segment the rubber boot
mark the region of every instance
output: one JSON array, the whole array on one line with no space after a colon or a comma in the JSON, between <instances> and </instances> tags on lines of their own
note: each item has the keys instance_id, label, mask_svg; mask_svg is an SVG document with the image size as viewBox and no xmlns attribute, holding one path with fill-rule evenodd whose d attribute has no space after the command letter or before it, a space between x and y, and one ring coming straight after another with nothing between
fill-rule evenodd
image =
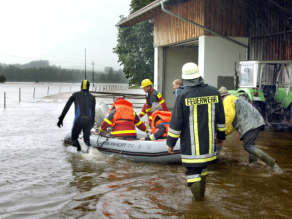
<instances>
[{"instance_id":1,"label":"rubber boot","mask_svg":"<svg viewBox=\"0 0 292 219\"><path fill-rule=\"evenodd\" d=\"M203 198L205 194L206 182L206 177L208 176L201 176L201 195Z\"/></svg>"},{"instance_id":2,"label":"rubber boot","mask_svg":"<svg viewBox=\"0 0 292 219\"><path fill-rule=\"evenodd\" d=\"M201 181L197 181L199 182L195 182L191 184L190 188L195 200L198 201L202 201L201 188Z\"/></svg>"},{"instance_id":3,"label":"rubber boot","mask_svg":"<svg viewBox=\"0 0 292 219\"><path fill-rule=\"evenodd\" d=\"M78 141L79 140L72 140L72 145L76 147L77 147L77 151L81 151L81 147Z\"/></svg>"},{"instance_id":4,"label":"rubber boot","mask_svg":"<svg viewBox=\"0 0 292 219\"><path fill-rule=\"evenodd\" d=\"M85 143L87 146L87 153L89 153L91 146L90 142L85 142Z\"/></svg>"},{"instance_id":5,"label":"rubber boot","mask_svg":"<svg viewBox=\"0 0 292 219\"><path fill-rule=\"evenodd\" d=\"M253 155L255 154L250 154L249 152L249 162L250 164L253 163L257 162L257 156Z\"/></svg>"},{"instance_id":6,"label":"rubber boot","mask_svg":"<svg viewBox=\"0 0 292 219\"><path fill-rule=\"evenodd\" d=\"M275 159L271 157L260 149L256 148L255 147L254 154L256 156L263 161L269 166L272 167L274 166L276 161Z\"/></svg>"},{"instance_id":7,"label":"rubber boot","mask_svg":"<svg viewBox=\"0 0 292 219\"><path fill-rule=\"evenodd\" d=\"M216 145L216 149L217 155L219 155L221 151L222 147L222 145Z\"/></svg>"}]
</instances>

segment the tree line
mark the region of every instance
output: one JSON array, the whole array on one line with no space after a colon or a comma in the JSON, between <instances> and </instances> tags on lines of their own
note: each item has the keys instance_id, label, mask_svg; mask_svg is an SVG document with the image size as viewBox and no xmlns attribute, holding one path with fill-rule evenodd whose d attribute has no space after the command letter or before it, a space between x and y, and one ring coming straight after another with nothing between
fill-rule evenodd
<instances>
[{"instance_id":1,"label":"tree line","mask_svg":"<svg viewBox=\"0 0 292 219\"><path fill-rule=\"evenodd\" d=\"M127 78L129 78L129 84L140 84L142 80L147 78L153 81L154 75L154 50L153 46L154 24L147 21L142 22L137 24L121 28L118 27L118 33L117 44L115 48L113 48L113 52L117 54L119 58L118 62L125 67L123 70ZM131 0L130 7L130 14L134 13L155 0ZM122 14L119 19L122 20L126 18Z\"/></svg>"},{"instance_id":2,"label":"tree line","mask_svg":"<svg viewBox=\"0 0 292 219\"><path fill-rule=\"evenodd\" d=\"M67 69L62 69L55 66L42 67L38 68L20 68L13 65L9 65L4 67L0 64L0 75L3 82L7 81L8 82L65 82L69 82L73 83L80 82L85 79L85 70ZM112 67L106 67L106 73L98 72L86 71L86 79L93 83L93 79L95 83L129 83L125 76L122 69L117 70L119 71L114 71Z\"/></svg>"}]
</instances>

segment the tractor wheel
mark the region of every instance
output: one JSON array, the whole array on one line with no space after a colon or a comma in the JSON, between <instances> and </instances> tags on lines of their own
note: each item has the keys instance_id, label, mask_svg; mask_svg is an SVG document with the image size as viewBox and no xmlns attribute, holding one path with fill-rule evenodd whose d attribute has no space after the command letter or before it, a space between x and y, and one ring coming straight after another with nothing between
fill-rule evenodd
<instances>
[{"instance_id":1,"label":"tractor wheel","mask_svg":"<svg viewBox=\"0 0 292 219\"><path fill-rule=\"evenodd\" d=\"M261 102L256 101L251 104L257 109L257 110L261 115L265 121L265 115L266 117L265 113L266 113L264 104ZM265 129L265 125L263 125L262 127L261 125L260 131L264 131Z\"/></svg>"},{"instance_id":2,"label":"tractor wheel","mask_svg":"<svg viewBox=\"0 0 292 219\"><path fill-rule=\"evenodd\" d=\"M290 104L287 108L286 110L285 108L284 115L285 116L283 116L285 121L289 122L290 123L291 122L292 104Z\"/></svg>"},{"instance_id":3,"label":"tractor wheel","mask_svg":"<svg viewBox=\"0 0 292 219\"><path fill-rule=\"evenodd\" d=\"M271 125L272 131L277 131L278 129L277 125L275 124L273 124Z\"/></svg>"}]
</instances>

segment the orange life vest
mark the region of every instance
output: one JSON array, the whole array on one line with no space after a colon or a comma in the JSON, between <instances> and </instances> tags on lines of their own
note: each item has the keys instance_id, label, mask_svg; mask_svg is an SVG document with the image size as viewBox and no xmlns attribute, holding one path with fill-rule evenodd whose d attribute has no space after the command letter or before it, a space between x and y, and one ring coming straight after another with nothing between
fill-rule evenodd
<instances>
[{"instance_id":1,"label":"orange life vest","mask_svg":"<svg viewBox=\"0 0 292 219\"><path fill-rule=\"evenodd\" d=\"M173 113L166 111L160 111L158 110L152 113L151 129L153 134L155 134L157 128L156 127L160 124L161 124L165 125L166 129L165 134L164 132L163 137L166 137L168 132L170 120L171 120L171 114ZM157 121L155 121L157 117L161 118Z\"/></svg>"},{"instance_id":2,"label":"orange life vest","mask_svg":"<svg viewBox=\"0 0 292 219\"><path fill-rule=\"evenodd\" d=\"M135 119L133 107L132 103L129 102L129 101L122 99L120 100L114 102L114 103L108 112L109 113L115 106L116 111L114 115L113 120L111 127L114 127L119 121L120 119L121 123L123 120L129 121L133 121L133 123Z\"/></svg>"}]
</instances>

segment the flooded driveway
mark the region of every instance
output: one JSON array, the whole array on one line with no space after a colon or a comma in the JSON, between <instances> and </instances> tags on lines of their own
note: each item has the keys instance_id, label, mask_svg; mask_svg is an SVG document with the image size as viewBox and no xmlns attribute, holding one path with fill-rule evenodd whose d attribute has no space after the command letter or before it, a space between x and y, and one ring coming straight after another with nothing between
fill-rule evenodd
<instances>
[{"instance_id":1,"label":"flooded driveway","mask_svg":"<svg viewBox=\"0 0 292 219\"><path fill-rule=\"evenodd\" d=\"M77 155L76 148L62 144L62 140L71 129L74 112L73 108L64 119L64 126L60 130L56 125L57 119L61 112L69 95L64 94L48 97L32 102L24 102L6 109L0 108L1 117L0 142L1 149L0 160L0 218L10 219L55 218L73 219L78 218L86 219L93 218L174 218L209 218L214 219L233 218L292 218L292 212L292 132L283 130L275 131L267 129L258 135L257 146L271 156L277 159L280 169L275 170L268 167L261 161L253 165L248 165L248 153L243 150L242 142L238 140L238 133L232 133L224 144L218 163L209 167L207 181L206 193L202 202L195 202L186 183L185 168L180 165L167 165L138 163L128 160L104 155L95 149L89 154Z\"/></svg>"},{"instance_id":2,"label":"flooded driveway","mask_svg":"<svg viewBox=\"0 0 292 219\"><path fill-rule=\"evenodd\" d=\"M292 179L291 174L292 168L291 155L292 151L291 138L291 132L267 130L259 134L257 146L278 160L280 168L275 170L268 167L261 161L255 164L248 164L248 153L243 150L242 142L238 140L238 134L235 132L227 138L219 158L219 162L208 169L209 175L207 182L206 194L203 202L195 202L189 189L186 185L185 169L179 165L164 165L136 163L131 161L102 155L96 150L88 155L80 155L72 154L69 160L71 164L74 178L70 185L76 188L80 193L73 197L71 201L60 210L64 217L81 218L291 218L292 214L291 206L292 202Z\"/></svg>"}]
</instances>

